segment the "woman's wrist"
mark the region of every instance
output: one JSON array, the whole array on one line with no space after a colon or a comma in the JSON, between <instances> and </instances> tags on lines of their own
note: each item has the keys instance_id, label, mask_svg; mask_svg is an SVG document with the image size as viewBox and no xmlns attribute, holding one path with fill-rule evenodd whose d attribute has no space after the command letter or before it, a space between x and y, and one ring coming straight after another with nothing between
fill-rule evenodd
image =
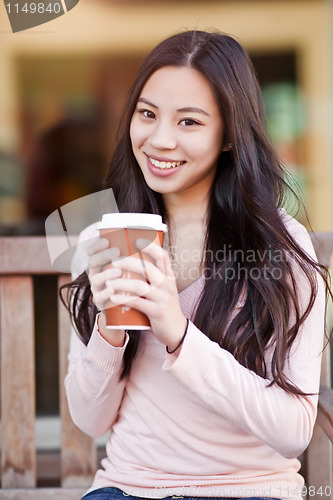
<instances>
[{"instance_id":1,"label":"woman's wrist","mask_svg":"<svg viewBox=\"0 0 333 500\"><path fill-rule=\"evenodd\" d=\"M171 354L177 351L177 350L182 344L184 340L187 333L189 323L189 319L186 318L186 323L185 327L184 332L181 338L176 345L177 346L166 346L166 350L168 354Z\"/></svg>"},{"instance_id":2,"label":"woman's wrist","mask_svg":"<svg viewBox=\"0 0 333 500\"><path fill-rule=\"evenodd\" d=\"M106 321L105 312L101 310L97 317L97 330L101 337L110 344L115 347L123 347L125 342L126 335L125 330L111 329L106 327Z\"/></svg>"}]
</instances>

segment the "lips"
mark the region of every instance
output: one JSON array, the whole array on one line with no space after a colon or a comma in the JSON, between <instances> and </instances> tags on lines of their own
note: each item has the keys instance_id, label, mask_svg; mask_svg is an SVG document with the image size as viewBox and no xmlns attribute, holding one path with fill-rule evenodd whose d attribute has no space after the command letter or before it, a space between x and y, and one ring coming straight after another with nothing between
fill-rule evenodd
<instances>
[{"instance_id":1,"label":"lips","mask_svg":"<svg viewBox=\"0 0 333 500\"><path fill-rule=\"evenodd\" d=\"M175 168L185 162L181 161L176 162L164 161L159 161L149 157L150 161L153 165L154 166L161 169L165 169Z\"/></svg>"},{"instance_id":2,"label":"lips","mask_svg":"<svg viewBox=\"0 0 333 500\"><path fill-rule=\"evenodd\" d=\"M173 161L166 159L161 159L153 158L147 155L147 161L148 167L151 172L156 175L165 177L173 174L178 171L181 166L187 162L183 161Z\"/></svg>"}]
</instances>

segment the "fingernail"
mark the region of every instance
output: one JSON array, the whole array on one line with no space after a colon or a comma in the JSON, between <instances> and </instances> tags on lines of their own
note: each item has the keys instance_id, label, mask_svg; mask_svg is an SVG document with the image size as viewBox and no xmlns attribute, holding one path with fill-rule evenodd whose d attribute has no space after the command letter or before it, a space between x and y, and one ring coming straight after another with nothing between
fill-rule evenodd
<instances>
[{"instance_id":1,"label":"fingernail","mask_svg":"<svg viewBox=\"0 0 333 500\"><path fill-rule=\"evenodd\" d=\"M120 255L120 249L117 247L113 247L111 248L112 254L115 257L119 257Z\"/></svg>"},{"instance_id":2,"label":"fingernail","mask_svg":"<svg viewBox=\"0 0 333 500\"><path fill-rule=\"evenodd\" d=\"M146 247L152 243L152 241L147 239L141 238L140 238L136 240L136 245L138 249L142 249Z\"/></svg>"},{"instance_id":3,"label":"fingernail","mask_svg":"<svg viewBox=\"0 0 333 500\"><path fill-rule=\"evenodd\" d=\"M109 240L106 238L100 238L100 240L104 246L105 248L109 247Z\"/></svg>"}]
</instances>

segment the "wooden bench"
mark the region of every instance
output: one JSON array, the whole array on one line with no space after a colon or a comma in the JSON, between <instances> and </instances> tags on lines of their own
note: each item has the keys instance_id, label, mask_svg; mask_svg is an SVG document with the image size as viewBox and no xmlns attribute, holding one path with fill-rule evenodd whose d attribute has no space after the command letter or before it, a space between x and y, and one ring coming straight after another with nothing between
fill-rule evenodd
<instances>
[{"instance_id":1,"label":"wooden bench","mask_svg":"<svg viewBox=\"0 0 333 500\"><path fill-rule=\"evenodd\" d=\"M70 280L70 275L59 274L52 268L46 243L46 237L5 237L0 239L0 297L1 373L1 415L2 437L1 463L2 473L0 499L13 500L45 500L49 498L58 498L62 500L78 500L91 484L97 464L95 442L73 425L68 411L63 382L67 369L67 358L71 328L68 313L59 299L58 308L59 378L61 434L61 488L36 488L36 475L37 453L35 442L35 352L33 276L43 274L57 274L59 287Z\"/></svg>"},{"instance_id":2,"label":"wooden bench","mask_svg":"<svg viewBox=\"0 0 333 500\"><path fill-rule=\"evenodd\" d=\"M35 422L36 418L35 405L35 341L33 289L33 276L43 274L57 275L59 287L70 280L68 275L57 273L51 266L45 237L1 237L0 242L0 330L1 352L1 420L2 434L1 465L2 473L1 478L0 500L46 500L50 498L58 498L62 500L78 500L91 483L97 466L96 455L96 446L93 440L77 429L72 422L68 411L63 382L67 369L67 356L69 348L70 330L69 316L62 303L58 300L59 381L61 432L61 470L60 487L37 488L36 472L37 454L35 442ZM303 464L308 485L317 489L332 486L333 398L330 373L330 353L327 347L323 360L322 385L318 415L313 438L309 447L304 455ZM317 234L312 236L319 260L323 263L328 264L333 248L333 234ZM326 500L333 497L332 493L328 496L317 496ZM317 498L310 494L309 499Z\"/></svg>"}]
</instances>

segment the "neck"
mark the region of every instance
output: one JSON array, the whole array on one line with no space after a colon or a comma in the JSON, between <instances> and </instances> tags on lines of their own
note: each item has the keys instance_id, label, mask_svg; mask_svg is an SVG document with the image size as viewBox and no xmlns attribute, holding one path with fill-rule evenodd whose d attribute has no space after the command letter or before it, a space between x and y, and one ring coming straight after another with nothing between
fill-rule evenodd
<instances>
[{"instance_id":1,"label":"neck","mask_svg":"<svg viewBox=\"0 0 333 500\"><path fill-rule=\"evenodd\" d=\"M206 216L208 207L211 184L205 186L201 184L200 186L194 186L186 191L171 193L167 193L163 194L163 198L169 221L174 223L174 224L198 221L202 221Z\"/></svg>"},{"instance_id":2,"label":"neck","mask_svg":"<svg viewBox=\"0 0 333 500\"><path fill-rule=\"evenodd\" d=\"M207 212L208 202L208 198L201 195L199 198L193 199L193 197L188 198L184 197L180 197L175 194L169 194L164 197L164 201L168 215L169 220L177 224L177 222L190 221L201 219L205 216Z\"/></svg>"}]
</instances>

